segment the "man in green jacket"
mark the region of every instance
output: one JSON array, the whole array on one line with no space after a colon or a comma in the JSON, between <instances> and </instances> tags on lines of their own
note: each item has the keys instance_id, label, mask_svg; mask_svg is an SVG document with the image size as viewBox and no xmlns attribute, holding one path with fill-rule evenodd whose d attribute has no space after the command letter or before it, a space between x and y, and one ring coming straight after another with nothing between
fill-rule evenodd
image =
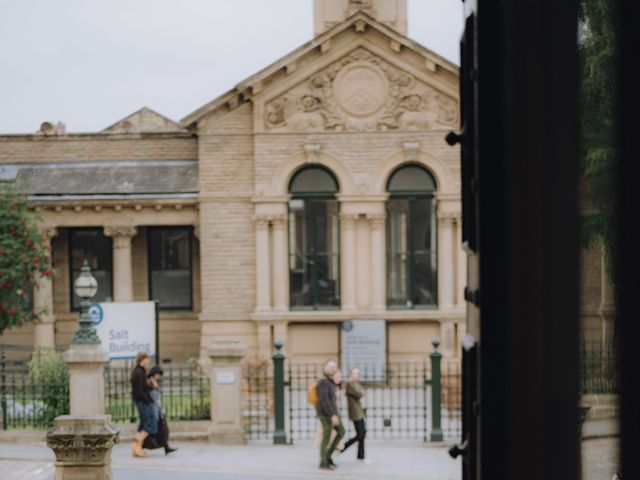
<instances>
[{"instance_id":1,"label":"man in green jacket","mask_svg":"<svg viewBox=\"0 0 640 480\"><path fill-rule=\"evenodd\" d=\"M336 361L328 361L324 367L324 378L318 381L316 386L317 400L316 409L317 415L322 425L322 437L320 449L320 468L325 469L335 469L336 466L332 459L332 455L341 439L344 435L344 428L339 417L336 396L336 385L332 379L338 369ZM336 431L336 435L334 439L330 444L331 433L334 428Z\"/></svg>"},{"instance_id":2,"label":"man in green jacket","mask_svg":"<svg viewBox=\"0 0 640 480\"><path fill-rule=\"evenodd\" d=\"M356 436L346 442L342 451L343 452L354 443L358 442L358 448L357 459L365 461L365 454L364 443L366 434L365 419L364 411L360 402L364 396L364 389L359 380L359 368L351 369L346 387L346 392L348 403L348 412L350 420L352 420L356 431Z\"/></svg>"}]
</instances>

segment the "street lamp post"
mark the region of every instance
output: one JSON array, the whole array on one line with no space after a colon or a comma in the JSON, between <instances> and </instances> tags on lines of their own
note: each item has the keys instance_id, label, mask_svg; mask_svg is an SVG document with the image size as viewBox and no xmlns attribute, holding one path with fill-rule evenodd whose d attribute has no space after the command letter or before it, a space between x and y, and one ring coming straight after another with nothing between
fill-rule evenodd
<instances>
[{"instance_id":1,"label":"street lamp post","mask_svg":"<svg viewBox=\"0 0 640 480\"><path fill-rule=\"evenodd\" d=\"M79 320L79 324L71 343L77 345L96 345L101 343L95 329L91 318L89 314L90 300L97 293L98 287L97 281L91 274L90 268L85 260L81 269L81 272L74 284L74 290L77 296L81 298L81 312Z\"/></svg>"}]
</instances>

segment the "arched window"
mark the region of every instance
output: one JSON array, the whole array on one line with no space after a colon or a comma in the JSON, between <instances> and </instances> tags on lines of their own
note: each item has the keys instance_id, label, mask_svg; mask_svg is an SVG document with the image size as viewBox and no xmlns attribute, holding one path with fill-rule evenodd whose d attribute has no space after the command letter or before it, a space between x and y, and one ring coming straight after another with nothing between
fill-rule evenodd
<instances>
[{"instance_id":1,"label":"arched window","mask_svg":"<svg viewBox=\"0 0 640 480\"><path fill-rule=\"evenodd\" d=\"M388 182L387 189L390 195L387 205L387 301L390 308L409 308L435 306L437 302L437 281L436 220L434 194L436 187L433 177L426 169L417 165L409 165L398 168L391 176Z\"/></svg>"},{"instance_id":2,"label":"arched window","mask_svg":"<svg viewBox=\"0 0 640 480\"><path fill-rule=\"evenodd\" d=\"M293 177L289 186L291 197L289 204L289 235L290 305L292 309L311 309L336 308L340 306L339 291L339 232L338 207L335 195L338 191L338 185L334 176L324 168L314 166L301 169Z\"/></svg>"}]
</instances>

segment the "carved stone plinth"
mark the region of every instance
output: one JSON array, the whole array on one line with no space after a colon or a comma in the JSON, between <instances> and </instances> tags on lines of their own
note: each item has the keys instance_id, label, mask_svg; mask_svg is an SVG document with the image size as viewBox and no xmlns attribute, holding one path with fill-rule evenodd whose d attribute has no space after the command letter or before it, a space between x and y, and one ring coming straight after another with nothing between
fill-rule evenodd
<instances>
[{"instance_id":1,"label":"carved stone plinth","mask_svg":"<svg viewBox=\"0 0 640 480\"><path fill-rule=\"evenodd\" d=\"M247 350L246 346L243 342L219 341L209 345L207 350L211 361L210 379L211 385L211 411L212 425L209 431L209 442L223 444L242 444L246 443L242 422L242 373L241 364Z\"/></svg>"},{"instance_id":2,"label":"carved stone plinth","mask_svg":"<svg viewBox=\"0 0 640 480\"><path fill-rule=\"evenodd\" d=\"M83 416L64 415L57 417L54 421L54 425L47 433L47 446L53 450L56 458L56 473L55 480L111 480L111 451L114 444L118 442L119 432L111 423L111 416L107 415Z\"/></svg>"},{"instance_id":3,"label":"carved stone plinth","mask_svg":"<svg viewBox=\"0 0 640 480\"><path fill-rule=\"evenodd\" d=\"M105 413L104 392L104 367L109 358L107 353L102 349L101 345L80 345L72 344L64 355L64 359L69 369L70 377L70 415L101 415Z\"/></svg>"}]
</instances>

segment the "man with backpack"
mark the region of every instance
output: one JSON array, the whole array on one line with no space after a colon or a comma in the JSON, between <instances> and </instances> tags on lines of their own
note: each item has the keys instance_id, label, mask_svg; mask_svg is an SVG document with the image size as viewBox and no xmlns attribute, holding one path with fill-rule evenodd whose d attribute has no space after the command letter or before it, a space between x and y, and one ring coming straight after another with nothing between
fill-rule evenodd
<instances>
[{"instance_id":1,"label":"man with backpack","mask_svg":"<svg viewBox=\"0 0 640 480\"><path fill-rule=\"evenodd\" d=\"M337 363L332 360L328 360L324 367L324 377L317 382L316 387L316 394L317 398L316 409L317 414L322 426L322 438L320 446L320 468L333 470L337 467L331 458L345 432L344 428L339 417L336 396L336 385L334 382L333 377L338 369ZM330 444L331 434L335 428L336 434L332 442Z\"/></svg>"}]
</instances>

